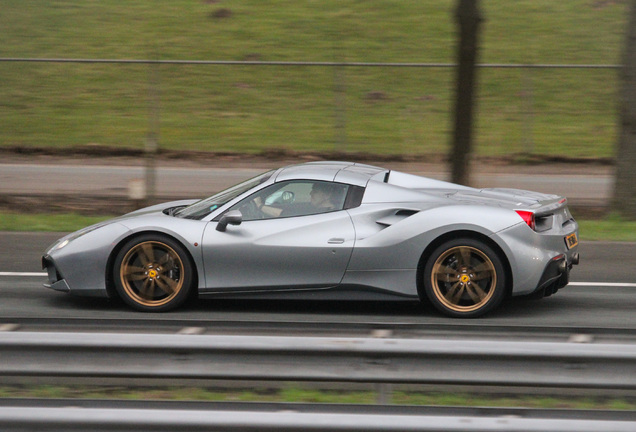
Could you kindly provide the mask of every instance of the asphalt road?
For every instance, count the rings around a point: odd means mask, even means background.
[[[187,320],[196,325],[197,321],[222,320],[239,320],[251,322],[370,323],[441,324],[458,321],[442,317],[428,307],[422,307],[415,303],[353,303],[315,302],[311,303],[260,301],[224,301],[204,300],[174,312],[160,315],[134,312],[120,305],[104,300],[75,298],[43,288],[44,276],[0,276],[0,324],[10,322],[12,318],[89,319],[96,317],[104,319],[146,319]],[[636,243],[581,242],[581,264],[573,270],[571,285],[549,298],[540,300],[514,299],[492,314],[477,321],[463,321],[468,325],[516,325],[597,328],[614,328],[636,330],[636,289],[632,266]],[[44,249],[62,233],[0,233],[0,274],[8,272],[41,273],[39,259]],[[617,286],[610,283],[628,283]]]
[[[144,178],[144,168],[140,166],[75,165],[53,165],[14,163],[0,165],[0,194],[40,195],[45,194],[80,194],[100,197],[127,196],[131,182]],[[613,188],[613,177],[606,169],[593,173],[582,171],[578,172],[555,172],[537,173],[528,168],[509,167],[503,172],[494,172],[488,166],[481,166],[472,173],[474,187],[500,187],[524,189],[566,196],[573,205],[605,205]],[[202,198],[272,168],[271,162],[269,166],[243,167],[171,167],[161,166],[157,168],[157,198]],[[421,164],[406,166],[388,164],[387,167],[442,180],[449,180],[449,173],[442,167],[431,164]]]

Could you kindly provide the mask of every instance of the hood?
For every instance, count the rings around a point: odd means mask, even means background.
[[[183,206],[187,206],[196,202],[200,200],[190,199],[188,200],[181,200],[163,203],[154,205],[137,210],[126,214],[117,219],[127,218],[131,216],[137,216],[163,212],[165,210],[170,208]]]

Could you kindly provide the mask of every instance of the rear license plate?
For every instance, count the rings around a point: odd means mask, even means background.
[[[573,233],[565,237],[565,242],[568,249],[570,249],[574,247],[578,244],[578,241],[576,233]]]

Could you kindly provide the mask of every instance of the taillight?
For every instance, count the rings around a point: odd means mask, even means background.
[[[534,213],[529,211],[517,210],[515,211],[532,230],[536,230],[535,217]]]

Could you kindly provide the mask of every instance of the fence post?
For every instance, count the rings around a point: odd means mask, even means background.
[[[525,106],[522,131],[523,135],[522,142],[523,147],[522,152],[531,154],[534,153],[534,138],[533,134],[534,128],[534,103],[532,71],[532,68],[522,69],[522,84],[523,88],[522,92]]]
[[[479,45],[478,40],[479,28],[483,19],[479,5],[479,0],[457,0],[455,17],[459,32],[457,55],[458,60],[456,72],[455,104],[454,109],[452,146],[449,157],[451,164],[451,182],[469,186],[470,180],[470,166],[473,142],[473,125],[476,84],[476,63]]]
[[[346,129],[347,125],[346,118],[346,94],[345,71],[343,66],[339,65],[335,65],[333,68],[335,107],[335,123],[334,150],[344,152],[346,151],[347,144]],[[341,61],[340,56],[337,52],[338,48],[334,47],[335,62],[338,63]]]
[[[159,113],[159,80],[158,73],[159,63],[149,62],[149,92],[148,101],[149,106],[148,129],[147,137],[145,147],[145,159],[146,203],[148,205],[152,204],[155,200],[156,194],[156,156],[158,151],[159,131],[160,126]]]

